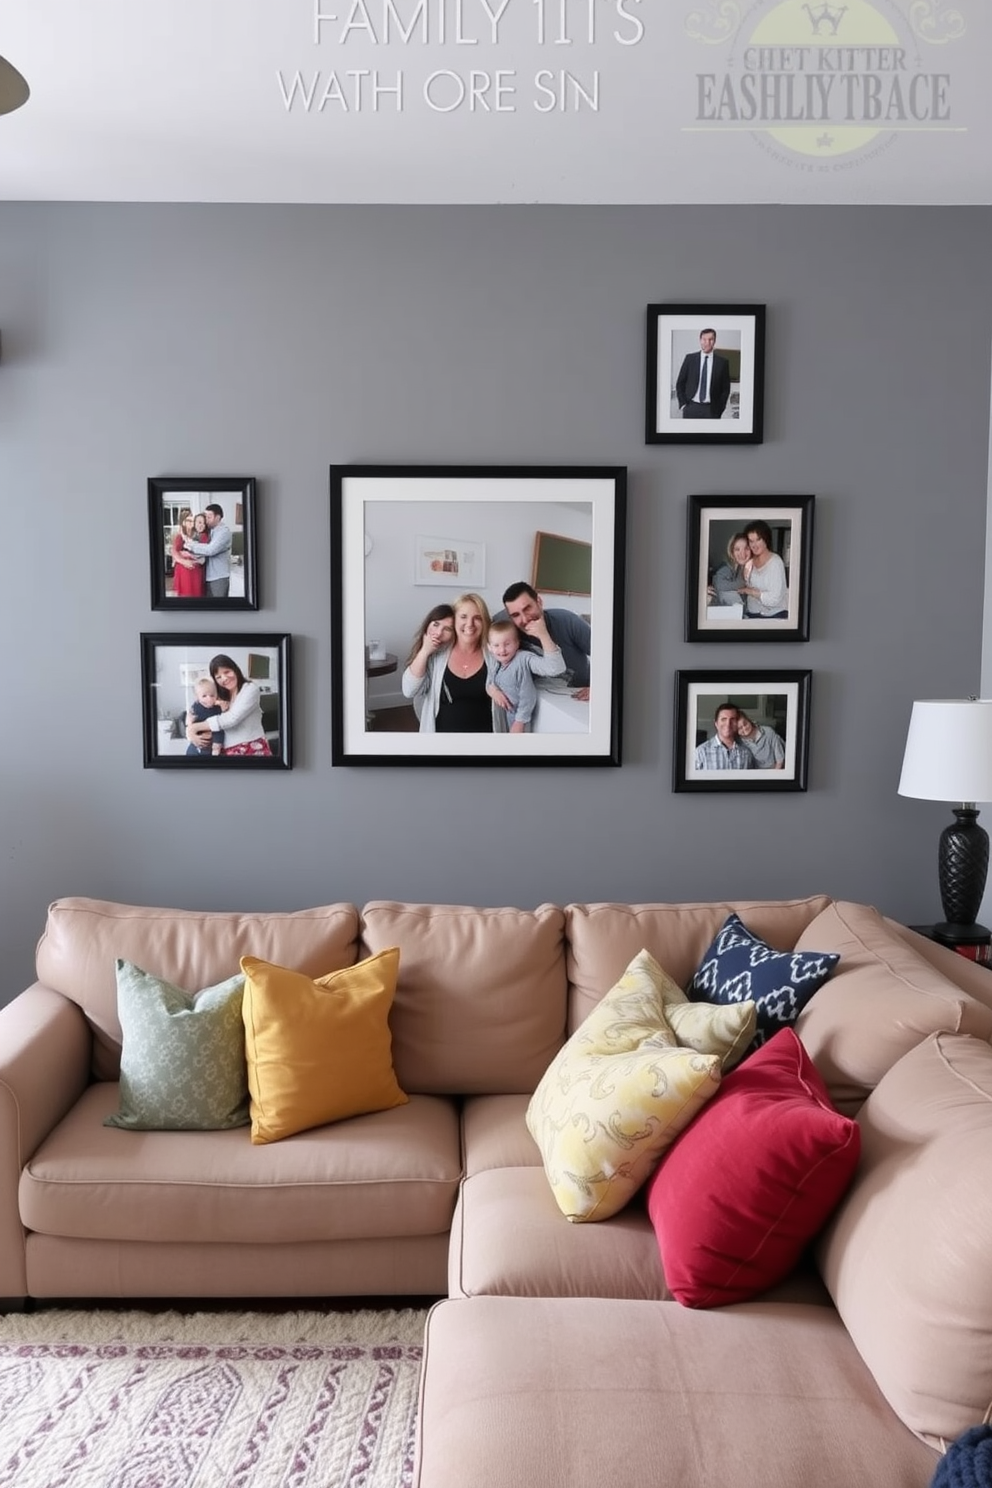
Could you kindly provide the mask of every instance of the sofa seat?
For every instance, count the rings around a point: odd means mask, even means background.
[[[414,1488],[464,1488],[464,1484],[485,1484],[487,1488],[600,1488],[608,1482],[627,1488],[660,1488],[664,1485],[730,1485],[734,1488],[784,1488],[828,1483],[837,1488],[927,1488],[936,1466],[938,1454],[905,1428],[889,1407],[835,1311],[826,1307],[752,1302],[701,1313],[666,1302],[492,1297],[442,1301],[428,1314]]]
[[[446,1098],[413,1095],[406,1105],[308,1131],[272,1144],[251,1145],[249,1128],[202,1132],[131,1132],[103,1126],[103,1118],[118,1108],[118,1086],[114,1081],[92,1084],[24,1166],[19,1185],[20,1217],[26,1230],[35,1234],[86,1240],[276,1244],[378,1238],[448,1235],[462,1171],[457,1105]]]
[[[670,1299],[659,1256],[657,1240],[640,1195],[606,1223],[571,1224],[560,1213],[546,1177],[537,1145],[525,1124],[528,1096],[475,1097],[465,1102],[462,1117],[465,1174],[454,1215],[448,1273],[449,1296],[599,1297],[658,1300]],[[813,1264],[801,1268],[771,1295],[826,1305],[831,1301]]]

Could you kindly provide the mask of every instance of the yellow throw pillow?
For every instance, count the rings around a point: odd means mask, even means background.
[[[720,1085],[721,1057],[679,1046],[666,1018],[664,996],[648,962],[658,965],[642,951],[557,1055],[528,1104],[527,1126],[538,1145],[556,1203],[571,1222],[602,1220],[620,1211],[650,1175],[661,1155]]]
[[[393,1072],[388,1015],[395,992],[400,950],[391,947],[364,961],[318,979],[248,956],[239,962],[246,978],[243,1005],[250,1098],[251,1142],[266,1144],[311,1128],[364,1113],[388,1109],[408,1102]]]
[[[722,1003],[692,1002],[647,950],[642,950],[627,969],[645,977],[656,987],[663,1004],[664,1015],[679,1045],[693,1049],[700,1053],[719,1055],[723,1073],[740,1061],[751,1044],[756,1031],[757,1009],[753,1001]]]

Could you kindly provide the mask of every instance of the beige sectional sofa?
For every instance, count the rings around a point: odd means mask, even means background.
[[[0,1010],[0,1294],[8,1307],[32,1299],[402,1296],[443,1297],[428,1318],[416,1481],[420,1488],[693,1485],[925,1488],[943,1444],[992,1411],[992,975],[866,908],[818,896],[794,901],[664,905],[544,905],[533,911],[377,902],[277,914],[204,914],[67,898],[52,905],[37,956],[38,982]],[[680,1306],[667,1291],[654,1233],[640,1198],[603,1223],[569,1224],[558,1210],[524,1119],[530,1097],[557,1050],[643,947],[684,987],[730,911],[777,948],[840,952],[838,968],[800,1015],[795,1028],[840,1110],[859,1119],[863,1156],[853,1184],[798,1271],[757,1299],[705,1312]],[[399,982],[391,1014],[393,1064],[407,1104],[256,1146],[247,1131],[124,1131],[102,1125],[117,1106],[121,1042],[113,967],[120,957],[192,990],[223,980],[249,955],[320,977],[393,945],[400,948]]]

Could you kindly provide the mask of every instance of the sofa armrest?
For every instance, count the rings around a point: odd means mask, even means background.
[[[886,917],[885,922],[918,955],[926,960],[959,988],[987,1006],[992,1006],[992,973],[989,968],[960,955],[951,948],[922,935],[908,927]]]
[[[37,983],[0,1009],[0,1300],[26,1297],[25,1233],[19,1219],[18,1188],[22,1168],[47,1135],[76,1102],[89,1081],[92,1036],[82,1010],[65,996]]]

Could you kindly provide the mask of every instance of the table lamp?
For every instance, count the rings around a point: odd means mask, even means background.
[[[944,828],[939,840],[938,877],[944,921],[933,926],[933,936],[952,944],[973,944],[989,939],[990,931],[975,922],[984,894],[989,860],[989,835],[978,823],[977,802],[992,801],[992,699],[914,701],[898,790],[904,796],[954,803],[955,821]]]

